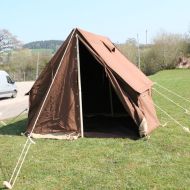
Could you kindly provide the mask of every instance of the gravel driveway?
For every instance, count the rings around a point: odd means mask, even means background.
[[[28,81],[30,82],[16,82],[16,86],[17,86],[18,93],[16,98],[0,99],[0,120],[2,120],[14,117],[18,115],[20,113],[27,108],[28,108],[28,97],[30,96],[25,96],[25,92],[26,94],[31,88],[34,83],[33,81]]]

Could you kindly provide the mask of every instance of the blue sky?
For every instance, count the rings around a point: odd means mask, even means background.
[[[146,29],[148,32],[148,42],[151,42],[154,36],[163,31],[171,33],[178,33],[183,34],[190,31],[190,0],[1,0],[0,24],[0,28],[7,29],[25,43],[27,42],[39,40],[48,40],[53,39],[64,40],[73,28],[78,27],[96,33],[107,36],[114,42],[124,42],[129,38],[136,38],[137,32],[141,43],[145,43],[146,35]]]

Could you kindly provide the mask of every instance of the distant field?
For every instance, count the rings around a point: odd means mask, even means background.
[[[156,190],[169,189],[190,189],[190,134],[186,133],[182,128],[170,120],[162,113],[158,110],[158,115],[162,124],[169,122],[165,127],[161,127],[155,130],[149,140],[114,139],[114,138],[103,139],[93,138],[86,138],[73,141],[49,140],[36,140],[36,145],[32,145],[17,182],[14,189],[17,190],[64,190],[73,190],[77,189],[86,190],[113,190],[136,189],[143,190],[152,189]],[[25,129],[26,121],[24,116],[12,124],[0,128],[0,183],[4,181],[9,179],[17,158],[26,139],[19,134]],[[149,77],[154,81],[176,92],[189,99],[190,99],[190,70],[173,70],[169,71],[163,71]],[[182,124],[187,127],[190,127],[190,116],[185,114],[184,111],[174,105],[157,94],[153,93],[155,102]],[[162,90],[155,85],[155,88],[164,93],[184,107],[190,110],[190,104],[171,95]]]
[[[42,49],[43,48],[39,49],[31,49],[32,52],[36,52],[39,53],[37,52],[44,53],[54,53],[54,50],[52,49],[44,49],[46,48]]]

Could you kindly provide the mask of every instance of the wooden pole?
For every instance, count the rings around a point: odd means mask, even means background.
[[[37,80],[39,73],[39,50],[37,56],[36,69],[36,80]]]
[[[77,58],[78,74],[78,84],[79,96],[79,100],[80,114],[80,118],[81,134],[82,139],[84,136],[83,120],[83,114],[82,103],[82,99],[81,84],[81,77],[80,66],[80,62],[79,47],[79,42],[78,35],[76,35],[76,38],[77,42],[76,41],[77,47]]]
[[[146,44],[147,46],[147,42],[148,38],[147,39],[148,35],[148,31],[146,29]]]
[[[138,52],[138,67],[141,71],[141,63],[140,50],[139,39],[139,35],[137,33],[137,38]]]

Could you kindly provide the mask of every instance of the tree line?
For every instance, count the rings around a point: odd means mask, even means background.
[[[64,41],[58,40],[48,40],[44,41],[36,41],[28,43],[23,45],[23,48],[34,49],[50,49],[54,52],[60,47],[63,42]]]

